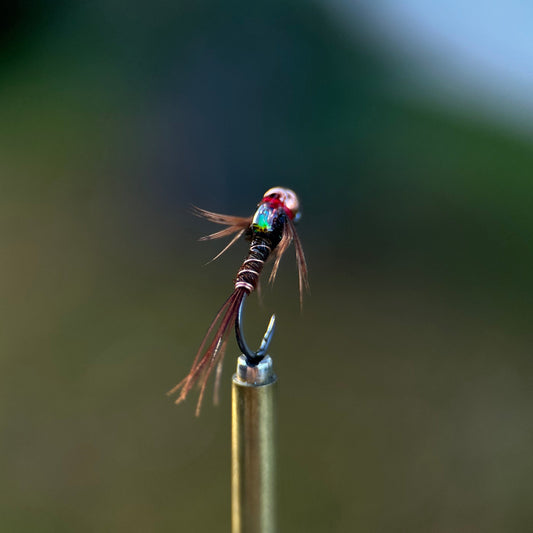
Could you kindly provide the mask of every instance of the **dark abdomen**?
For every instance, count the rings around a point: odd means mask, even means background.
[[[256,236],[253,237],[248,255],[241,266],[237,274],[235,281],[235,288],[244,288],[249,294],[256,289],[259,277],[265,263],[274,247],[271,239],[267,236]]]

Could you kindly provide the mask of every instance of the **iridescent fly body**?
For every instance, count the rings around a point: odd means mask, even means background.
[[[260,275],[267,260],[273,256],[274,264],[270,277],[270,282],[275,280],[281,258],[292,241],[295,245],[299,276],[300,302],[304,287],[308,287],[307,276],[307,269],[302,247],[293,223],[300,217],[298,197],[291,189],[275,187],[266,192],[253,216],[245,218],[218,214],[199,209],[195,210],[197,215],[227,227],[222,230],[203,238],[202,240],[215,239],[235,234],[232,240],[215,258],[216,259],[243,235],[250,241],[249,252],[238,271],[235,279],[234,290],[215,317],[198,351],[189,374],[167,394],[173,394],[181,389],[176,403],[183,401],[196,383],[201,387],[196,412],[199,414],[207,380],[216,365],[215,402],[217,401],[219,379],[227,337],[244,297],[254,291],[258,286]]]

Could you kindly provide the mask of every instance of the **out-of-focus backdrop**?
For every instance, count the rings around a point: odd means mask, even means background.
[[[229,531],[230,519],[230,381],[238,349],[230,342],[218,408],[207,397],[200,419],[194,419],[194,397],[176,408],[164,393],[186,374],[207,326],[232,288],[232,279],[247,249],[243,241],[214,264],[203,265],[221,249],[221,243],[196,243],[199,236],[217,229],[189,213],[191,203],[213,211],[248,216],[266,189],[279,184],[296,190],[304,212],[299,229],[309,263],[311,290],[299,312],[294,254],[285,257],[274,289],[263,290],[264,307],[251,297],[247,310],[248,338],[260,337],[270,312],[277,312],[278,328],[271,350],[280,379],[279,490],[282,531],[529,532],[533,518],[533,369],[531,319],[533,296],[533,68],[532,7],[520,2],[448,2],[444,8],[415,0],[308,2],[96,2],[13,2],[0,21],[0,233],[1,237],[0,442],[1,531],[11,532],[122,532]]]

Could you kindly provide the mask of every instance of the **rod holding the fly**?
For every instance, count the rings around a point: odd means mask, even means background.
[[[281,187],[275,187],[268,190],[262,198],[254,215],[250,217],[239,217],[219,214],[195,208],[196,214],[218,224],[227,226],[222,230],[202,238],[202,240],[210,240],[233,235],[232,240],[215,258],[221,255],[243,235],[250,243],[248,254],[238,271],[234,283],[234,290],[219,310],[208,330],[195,357],[189,374],[167,393],[171,395],[180,391],[175,403],[181,403],[197,383],[200,389],[196,412],[199,416],[203,397],[209,376],[216,367],[215,392],[215,404],[217,399],[222,364],[229,332],[234,322],[239,345],[250,366],[257,365],[263,358],[271,338],[274,323],[272,318],[260,348],[257,352],[252,352],[248,347],[242,334],[242,308],[246,297],[256,289],[265,263],[272,258],[274,262],[270,277],[271,283],[275,279],[281,258],[287,250],[290,244],[294,241],[299,276],[300,304],[304,288],[308,287],[307,268],[302,246],[295,228],[295,223],[300,217],[298,196],[291,190]]]

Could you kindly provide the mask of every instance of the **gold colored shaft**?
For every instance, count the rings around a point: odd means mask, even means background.
[[[268,355],[255,367],[247,366],[245,357],[241,356],[238,361],[237,372],[233,377],[232,392],[232,533],[276,533],[276,491],[275,487],[276,467],[276,442],[275,429],[276,423],[275,400],[277,385],[277,379],[272,370],[272,361]]]

